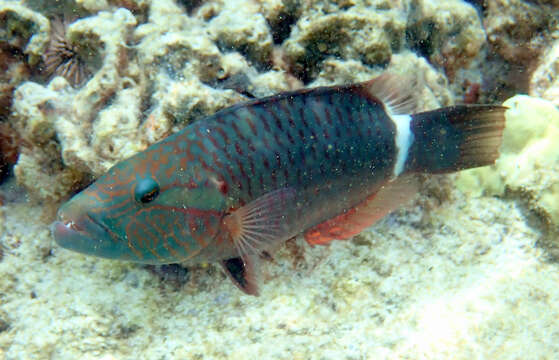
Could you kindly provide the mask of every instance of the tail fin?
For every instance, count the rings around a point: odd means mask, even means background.
[[[489,165],[493,164],[498,157],[505,123],[504,113],[507,107],[488,105],[460,105],[412,115],[411,127],[414,139],[406,166],[407,171],[418,172],[442,173]]]

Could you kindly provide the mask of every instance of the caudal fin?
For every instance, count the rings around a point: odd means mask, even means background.
[[[499,150],[505,125],[505,116],[506,107],[490,105],[460,105],[419,113],[412,116],[411,127],[414,139],[406,166],[406,170],[416,172],[442,173],[489,165],[493,164],[499,155]]]

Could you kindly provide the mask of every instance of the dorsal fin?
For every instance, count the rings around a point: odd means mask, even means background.
[[[417,111],[417,103],[416,94],[418,93],[416,80],[409,76],[396,75],[392,73],[383,73],[383,74],[362,84],[367,93],[372,96],[377,98],[383,102],[389,115],[405,115],[412,114]]]
[[[378,191],[370,195],[363,201],[357,205],[343,213],[335,217],[317,225],[305,232],[304,236],[306,241],[311,245],[324,245],[329,243],[333,240],[343,240],[348,239],[356,235],[398,207],[412,198],[417,193],[418,183],[416,176],[405,176],[386,184]]]

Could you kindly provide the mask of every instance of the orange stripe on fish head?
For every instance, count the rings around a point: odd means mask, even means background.
[[[55,236],[60,245],[82,252],[110,258],[124,258],[139,262],[156,264],[178,262],[195,255],[214,241],[223,215],[227,208],[227,187],[222,178],[213,173],[213,169],[200,158],[205,150],[203,142],[191,142],[185,145],[179,145],[175,142],[166,140],[116,165],[89,187],[61,208],[59,212],[59,231]],[[181,148],[185,148],[181,154],[176,150]]]

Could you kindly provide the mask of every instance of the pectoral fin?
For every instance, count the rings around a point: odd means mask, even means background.
[[[248,295],[258,296],[259,293],[254,266],[255,266],[253,259],[244,260],[240,257],[220,261],[222,266],[228,276],[238,288]]]
[[[282,188],[263,195],[242,207],[225,216],[223,220],[223,225],[237,249],[239,257],[223,260],[221,263],[227,274],[239,289],[250,295],[258,295],[257,276],[256,271],[259,257],[275,248],[292,236],[294,231],[288,215],[288,204],[292,203],[295,197],[295,191],[290,188]]]
[[[259,256],[264,251],[272,249],[288,239],[293,231],[288,212],[288,204],[292,202],[295,196],[295,191],[289,188],[282,188],[266,194],[225,216],[223,223],[224,227],[231,236],[232,240],[237,248],[240,256],[245,260],[251,256]]]

